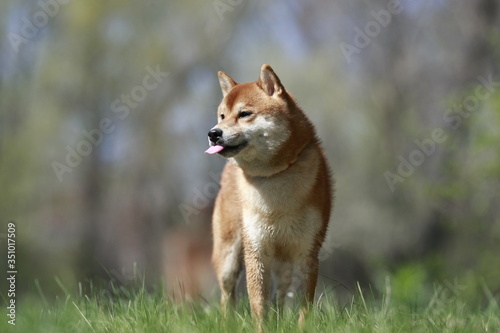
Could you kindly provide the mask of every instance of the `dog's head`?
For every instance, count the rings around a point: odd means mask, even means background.
[[[254,160],[265,161],[270,160],[290,137],[291,133],[290,119],[294,109],[290,104],[295,104],[272,69],[269,65],[262,65],[259,80],[249,83],[238,84],[229,76],[223,72],[218,73],[219,80],[223,95],[222,101],[218,108],[218,124],[209,131],[208,135],[210,147],[206,152],[210,154],[219,154],[224,157],[244,161],[250,161]]]

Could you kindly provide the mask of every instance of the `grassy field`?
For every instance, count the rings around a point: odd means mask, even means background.
[[[146,293],[140,290],[136,292],[116,289],[112,292],[94,292],[91,297],[83,294],[69,295],[49,301],[44,296],[23,300],[19,305],[17,311],[16,326],[9,325],[4,314],[0,324],[0,332],[158,332],[253,332],[254,330],[247,303],[243,302],[223,321],[218,305],[204,302],[176,304],[165,298],[161,292]],[[303,332],[500,332],[500,316],[498,306],[494,299],[480,306],[467,303],[443,288],[436,288],[434,294],[426,300],[417,302],[397,301],[386,295],[377,300],[359,294],[347,305],[339,306],[326,294],[322,295],[307,319]],[[266,325],[266,332],[299,332],[297,325],[297,315],[288,309],[280,319],[273,311]]]

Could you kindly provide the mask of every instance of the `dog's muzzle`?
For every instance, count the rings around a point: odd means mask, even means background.
[[[216,144],[221,140],[223,135],[223,131],[221,129],[217,128],[212,128],[208,133],[209,140],[214,144]]]

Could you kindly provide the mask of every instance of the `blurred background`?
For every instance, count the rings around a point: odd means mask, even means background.
[[[177,299],[216,299],[218,290],[211,266],[211,214],[224,159],[204,154],[207,132],[216,122],[215,112],[221,97],[216,71],[223,70],[240,83],[257,80],[262,63],[270,64],[316,125],[336,178],[336,200],[328,238],[321,255],[320,290],[334,293],[339,300],[351,297],[358,283],[375,294],[384,293],[388,285],[399,291],[393,296],[406,301],[434,293],[433,284],[448,286],[452,292],[480,302],[500,292],[500,145],[500,20],[499,3],[494,0],[467,0],[261,1],[237,0],[137,1],[3,0],[0,5],[0,215],[1,267],[5,267],[7,222],[16,223],[18,296],[34,294],[53,295],[98,281],[126,286],[140,279],[150,288],[164,282],[168,293]],[[0,280],[5,281],[6,270],[2,269]]]

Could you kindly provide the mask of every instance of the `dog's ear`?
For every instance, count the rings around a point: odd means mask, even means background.
[[[230,76],[225,73],[219,70],[218,75],[220,85],[223,95],[223,97],[226,96],[229,91],[237,84]]]
[[[285,90],[278,77],[274,72],[270,65],[264,64],[261,68],[260,76],[258,84],[259,84],[261,88],[265,91],[267,95],[272,96],[281,96],[285,91]]]

